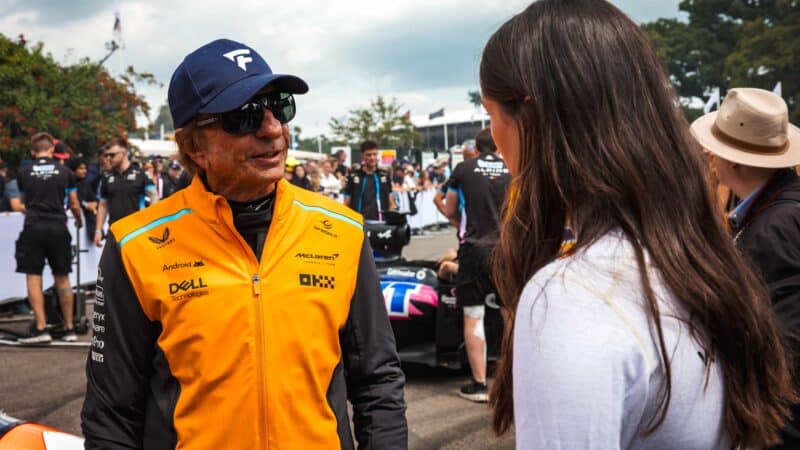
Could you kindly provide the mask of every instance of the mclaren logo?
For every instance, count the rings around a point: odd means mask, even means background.
[[[325,261],[330,262],[335,261],[339,257],[339,253],[327,254],[320,254],[312,253],[298,252],[295,256],[295,258],[306,260]]]
[[[170,231],[167,226],[160,237],[154,236],[148,236],[149,241],[157,245],[157,249],[160,249],[167,245],[171,244],[175,240],[170,235]]]
[[[191,299],[189,298],[201,297],[209,294],[208,285],[204,283],[202,277],[195,279],[184,280],[177,283],[169,283],[169,292],[173,300],[177,301]]]
[[[301,273],[299,276],[299,284],[302,286],[313,287],[317,287],[325,289],[334,289],[335,277],[331,276],[314,274],[305,274]]]
[[[225,53],[223,56],[231,61],[236,63],[243,71],[247,71],[247,64],[253,61],[252,57],[246,56],[250,54],[250,49],[238,49]]]

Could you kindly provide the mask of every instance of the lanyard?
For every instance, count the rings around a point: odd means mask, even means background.
[[[380,185],[378,177],[376,171],[371,175],[373,175],[376,193],[376,197],[378,216],[378,220],[381,221],[383,220],[382,216],[382,212],[380,196]],[[362,183],[361,192],[359,198],[357,211],[362,212],[362,202],[366,184],[366,178]]]

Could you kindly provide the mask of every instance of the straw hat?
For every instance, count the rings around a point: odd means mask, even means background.
[[[694,121],[691,126],[692,133],[704,148],[722,158],[731,162],[753,167],[770,168],[782,168],[800,165],[800,129],[788,122],[788,109],[784,100],[772,92],[754,88],[736,88],[729,91],[718,110],[705,115]]]

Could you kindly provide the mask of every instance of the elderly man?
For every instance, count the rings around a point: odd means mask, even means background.
[[[721,182],[728,186],[742,201],[729,215],[728,220],[737,246],[766,283],[777,318],[791,335],[796,367],[796,376],[800,376],[800,179],[794,169],[800,162],[800,129],[788,122],[788,106],[783,99],[769,91],[752,88],[736,88],[729,91],[719,110],[705,115],[693,122],[691,130],[698,141],[709,155],[711,168]],[[793,419],[783,430],[783,444],[775,449],[800,449],[800,403],[792,406]]]
[[[293,75],[276,75],[254,49],[230,40],[216,40],[187,55],[174,73],[167,93],[182,162],[195,176],[191,185],[159,203],[113,224],[99,267],[93,343],[87,363],[87,392],[81,418],[87,448],[278,449],[353,448],[346,401],[352,402],[356,440],[362,448],[406,448],[407,436],[403,390],[404,381],[372,257],[359,215],[329,199],[295,187],[283,179],[289,139],[288,122],[296,115],[293,95],[308,92],[306,83]]]

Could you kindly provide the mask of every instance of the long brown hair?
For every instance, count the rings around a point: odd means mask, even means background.
[[[664,421],[671,393],[671,373],[657,301],[645,268],[645,252],[660,272],[669,290],[687,313],[687,325],[707,356],[707,376],[712,356],[725,375],[725,426],[735,445],[761,447],[779,442],[779,431],[788,416],[790,403],[798,399],[792,387],[791,365],[764,286],[743,261],[715,213],[714,199],[707,181],[707,170],[702,151],[692,138],[675,93],[653,49],[643,32],[617,8],[602,0],[539,0],[501,26],[486,44],[480,67],[482,95],[499,103],[517,125],[519,137],[518,174],[514,177],[494,259],[493,276],[510,313],[503,344],[503,355],[490,396],[494,411],[493,428],[500,435],[513,423],[512,370],[514,315],[524,285],[538,270],[558,257],[567,214],[577,237],[575,252],[586,247],[614,228],[621,230],[633,246],[638,264],[647,313],[654,327],[667,381],[660,394],[660,408],[649,424],[648,435]]]

